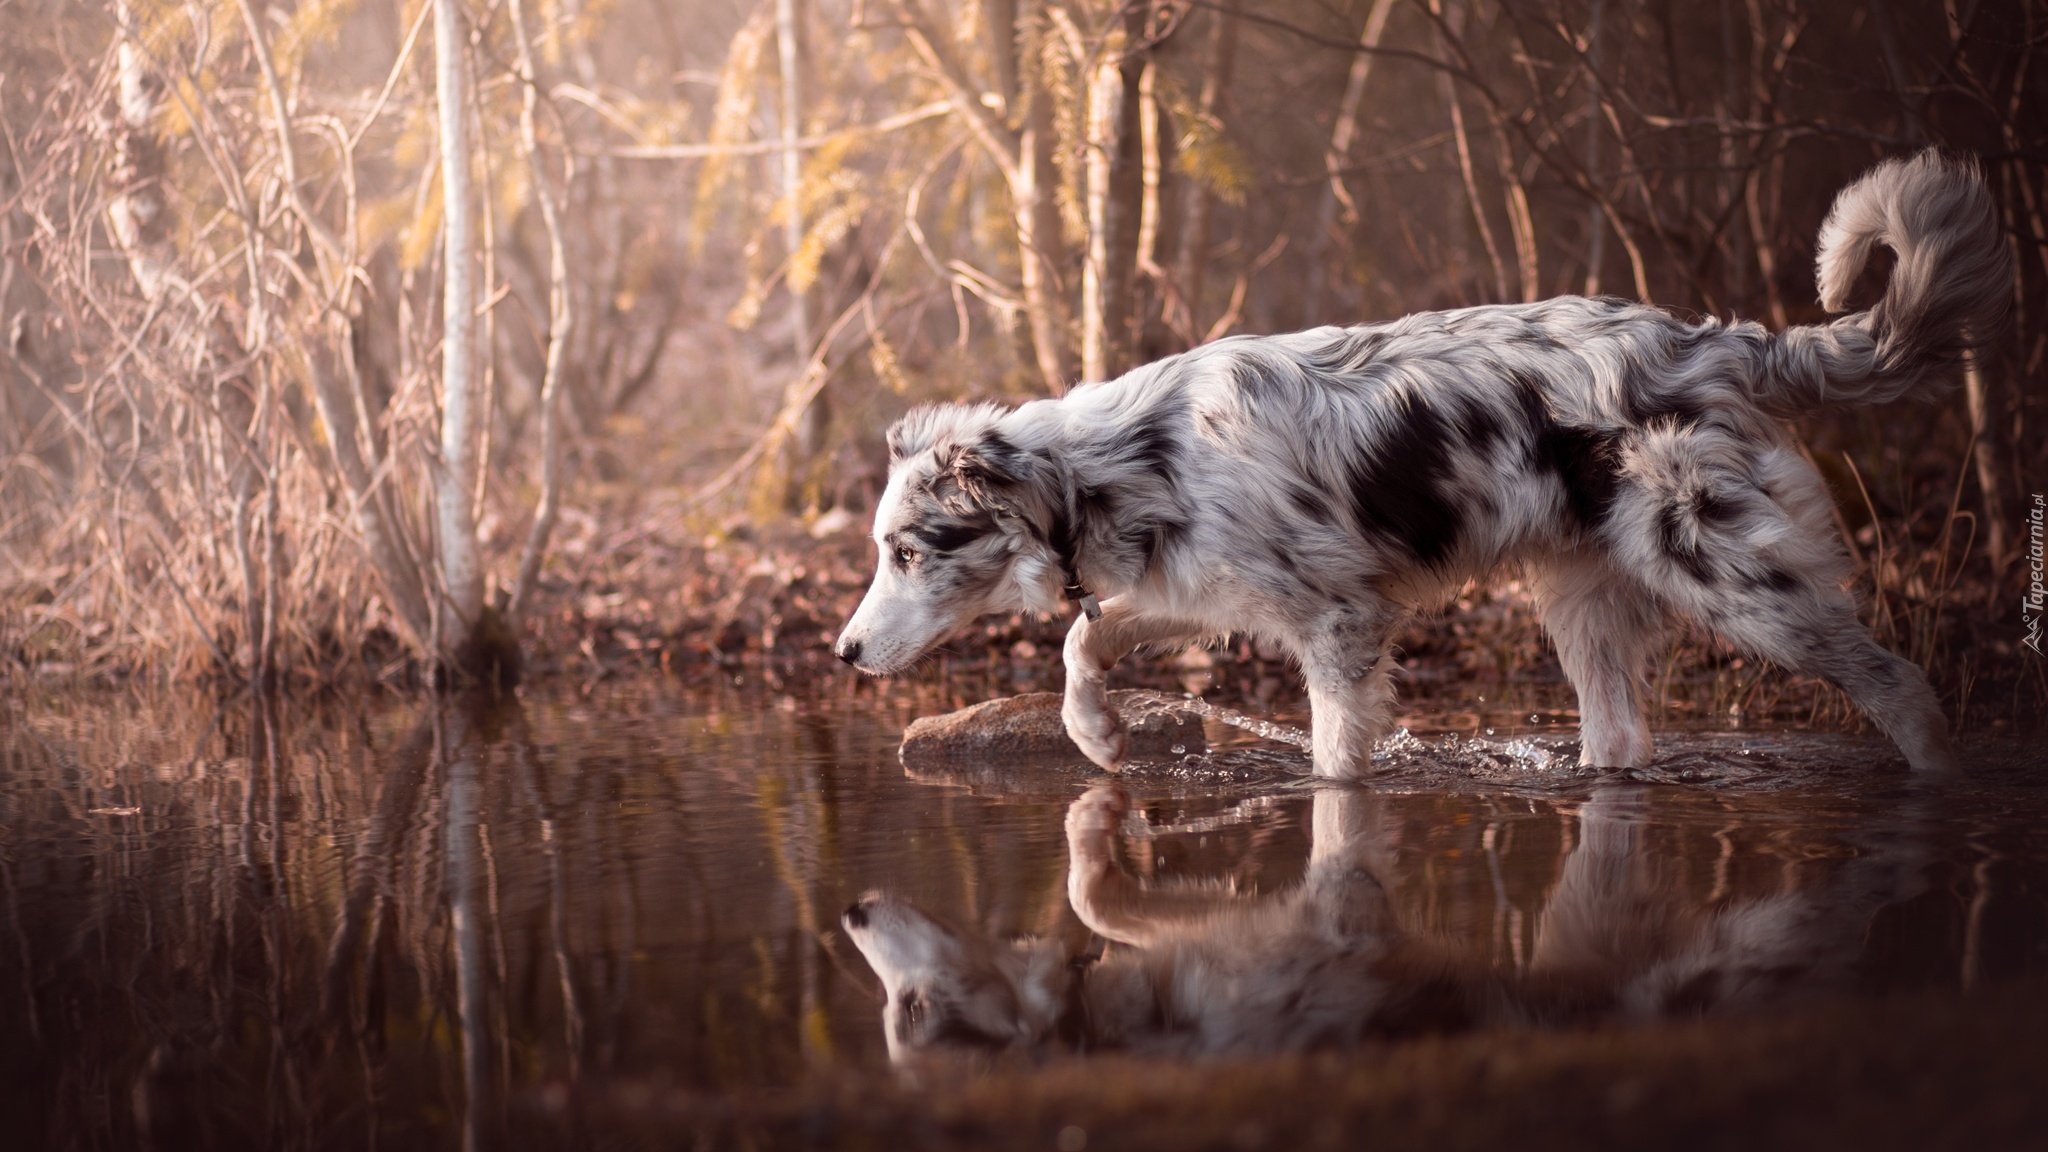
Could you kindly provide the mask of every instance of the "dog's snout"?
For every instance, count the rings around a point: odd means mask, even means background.
[[[862,929],[867,926],[869,919],[868,913],[863,902],[858,901],[849,905],[842,914],[842,922],[850,929]]]
[[[850,665],[857,663],[861,656],[864,646],[861,641],[853,639],[841,639],[836,648],[836,653],[839,659]]]

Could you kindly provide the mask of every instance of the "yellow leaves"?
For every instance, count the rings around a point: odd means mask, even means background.
[[[289,79],[298,74],[308,53],[314,48],[334,43],[347,17],[351,15],[360,0],[303,0],[284,23],[282,29],[271,35],[276,65],[282,77]]]
[[[368,201],[359,207],[357,218],[357,245],[359,251],[367,253],[400,233],[413,214],[414,197],[408,193]]]
[[[197,66],[202,71],[218,61],[227,48],[241,41],[244,27],[237,0],[216,0],[188,5],[178,0],[136,0],[131,7],[139,39],[155,59],[181,69]],[[192,48],[204,45],[203,58],[191,60]]]
[[[823,257],[857,223],[869,205],[868,198],[861,192],[858,174],[842,169],[815,181],[808,178],[799,192],[811,192],[815,183],[830,191],[831,196],[813,216],[795,252],[789,254],[786,276],[790,289],[797,293],[806,293],[815,284]]]
[[[1255,181],[1250,161],[1242,150],[1224,135],[1222,124],[1215,117],[1203,114],[1176,84],[1164,81],[1160,86],[1164,102],[1181,131],[1176,146],[1175,168],[1200,184],[1220,200],[1234,207],[1243,205]]]
[[[745,141],[755,106],[757,85],[768,42],[774,30],[773,11],[765,5],[757,8],[754,14],[733,37],[720,77],[708,142],[716,145]],[[719,195],[735,166],[729,158],[714,155],[705,159],[699,172],[696,202],[692,222],[692,248],[700,249],[719,203]]]
[[[585,0],[570,20],[560,20],[560,3],[548,3],[547,10],[552,19],[550,26],[560,28],[559,35],[550,42],[552,62],[559,63],[561,48],[573,48],[596,42],[617,7],[616,0]]]
[[[763,269],[763,238],[758,232],[750,237],[744,248],[746,264],[746,283],[741,296],[726,317],[728,325],[738,331],[748,331],[756,323],[769,288],[769,283]]]
[[[1198,127],[1188,133],[1176,158],[1176,168],[1201,184],[1220,200],[1234,207],[1243,206],[1253,183],[1252,171],[1249,161],[1241,149],[1215,129]],[[1206,126],[1206,122],[1196,121],[1198,125]]]
[[[1039,87],[1037,98],[1050,100],[1055,134],[1053,160],[1060,177],[1055,190],[1064,237],[1071,243],[1085,243],[1087,235],[1084,200],[1085,168],[1085,105],[1079,73],[1086,55],[1080,33],[1061,8],[1048,8],[1050,27],[1043,29],[1038,39]]]
[[[188,76],[178,74],[171,77],[172,97],[159,102],[156,112],[159,138],[165,142],[190,135],[194,128],[187,110],[197,108],[201,93]],[[201,83],[209,87],[217,86],[217,78],[210,72],[201,73]]]
[[[897,395],[904,395],[909,390],[909,382],[902,372],[897,353],[884,330],[878,327],[870,332],[869,362],[876,379]]]
[[[499,220],[507,222],[499,227],[509,227],[529,201],[531,192],[530,168],[524,163],[507,163],[492,166],[493,183],[491,188],[493,204]]]
[[[847,138],[821,147],[812,155],[797,191],[798,208],[807,226],[794,251],[787,253],[777,275],[767,274],[765,233],[785,223],[790,206],[787,198],[778,199],[746,243],[747,278],[745,288],[726,318],[729,325],[742,331],[752,328],[779,277],[793,293],[806,293],[816,284],[824,256],[853,229],[873,202],[858,171],[843,164],[858,142]]]

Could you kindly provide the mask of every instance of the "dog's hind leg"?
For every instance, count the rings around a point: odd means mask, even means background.
[[[1629,483],[1616,501],[1617,545],[1634,556],[1633,568],[1663,599],[1743,649],[1796,672],[1818,676],[1841,688],[1899,748],[1917,773],[1949,773],[1957,767],[1942,713],[1921,669],[1879,647],[1856,618],[1852,599],[1838,584],[1848,569],[1824,483],[1814,467],[1784,444],[1756,445],[1726,432],[1653,429],[1629,455]]]
[[[1558,650],[1561,663],[1576,692],[1581,716],[1581,765],[1622,768],[1648,764],[1654,744],[1642,712],[1641,693],[1646,661],[1667,632],[1664,614],[1641,587],[1600,558],[1576,555],[1555,558],[1543,565],[1535,580],[1542,621]]]
[[[1959,771],[1944,716],[1922,669],[1878,645],[1855,616],[1850,595],[1835,586],[1817,586],[1801,581],[1784,588],[1752,588],[1732,591],[1721,604],[1703,614],[1703,622],[1735,645],[1798,673],[1820,677],[1844,691],[1866,715],[1899,748],[1916,774],[1941,776]]]
[[[1141,615],[1124,596],[1102,602],[1100,619],[1076,618],[1063,645],[1066,682],[1061,716],[1069,737],[1092,762],[1114,771],[1126,757],[1127,738],[1123,723],[1108,702],[1107,673],[1121,658],[1139,646],[1200,635],[1202,630],[1187,623],[1166,618]]]
[[[1394,666],[1388,645],[1405,612],[1385,602],[1374,602],[1335,609],[1312,622],[1299,652],[1312,708],[1312,754],[1314,775],[1338,778],[1359,778],[1369,773],[1373,743],[1392,726],[1394,695],[1391,676]]]

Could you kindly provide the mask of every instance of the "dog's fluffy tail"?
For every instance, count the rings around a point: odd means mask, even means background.
[[[1966,350],[1995,339],[2006,318],[2011,298],[2010,256],[1991,195],[1973,164],[1949,160],[1930,149],[1913,158],[1884,162],[1841,191],[1819,235],[1817,269],[1820,302],[1830,312],[1841,311],[1875,244],[1887,245],[1897,257],[1883,297],[1870,309],[1823,324],[1790,328],[1771,342],[1757,402],[1783,415],[1828,405],[1881,403],[1899,398],[1958,361]]]

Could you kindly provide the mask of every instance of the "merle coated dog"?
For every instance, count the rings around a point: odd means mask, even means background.
[[[1369,771],[1372,742],[1391,726],[1390,642],[1412,612],[1476,578],[1519,563],[1537,588],[1542,618],[1579,697],[1585,765],[1642,766],[1653,751],[1640,700],[1645,667],[1680,619],[1691,619],[1746,651],[1837,685],[1898,745],[1916,773],[1954,770],[1944,717],[1921,669],[1874,644],[1843,584],[1851,568],[1823,481],[1779,420],[1826,405],[1881,403],[1944,384],[1968,348],[1996,333],[2009,308],[2009,256],[1989,193],[1973,169],[1930,153],[1882,164],[1841,192],[1818,240],[1820,302],[1839,313],[1876,244],[1897,257],[1881,300],[1865,311],[1773,334],[1754,322],[1685,321],[1643,304],[1575,297],[1412,315],[1390,323],[1226,339],[1012,411],[984,404],[914,410],[889,431],[890,475],[875,515],[878,575],[835,646],[840,658],[874,675],[904,671],[957,626],[988,611],[1057,610],[1063,595],[1084,609],[1067,636],[1064,723],[1081,750],[1107,768],[1123,760],[1127,741],[1106,696],[1106,672],[1132,649],[1242,632],[1280,644],[1300,662],[1311,698],[1315,773],[1350,777]]]
[[[1080,924],[1109,945],[1096,959],[1059,934],[1000,940],[957,928],[897,895],[871,891],[844,911],[840,925],[883,982],[885,1039],[893,1060],[907,1063],[927,1054],[1115,1049],[1179,1056],[1265,1056],[1482,1027],[1573,1026],[1768,1008],[1853,989],[1875,917],[1927,889],[1926,853],[1910,818],[1809,882],[1763,899],[1695,904],[1675,894],[1647,843],[1648,794],[1638,786],[1602,784],[1580,806],[1575,843],[1542,909],[1527,966],[1512,971],[1480,963],[1423,929],[1412,903],[1401,901],[1393,831],[1378,797],[1363,789],[1323,788],[1313,795],[1309,859],[1301,881],[1277,892],[1250,895],[1202,881],[1143,883],[1118,866],[1116,849],[1130,800],[1115,786],[1092,787],[1067,810],[1068,897]]]

